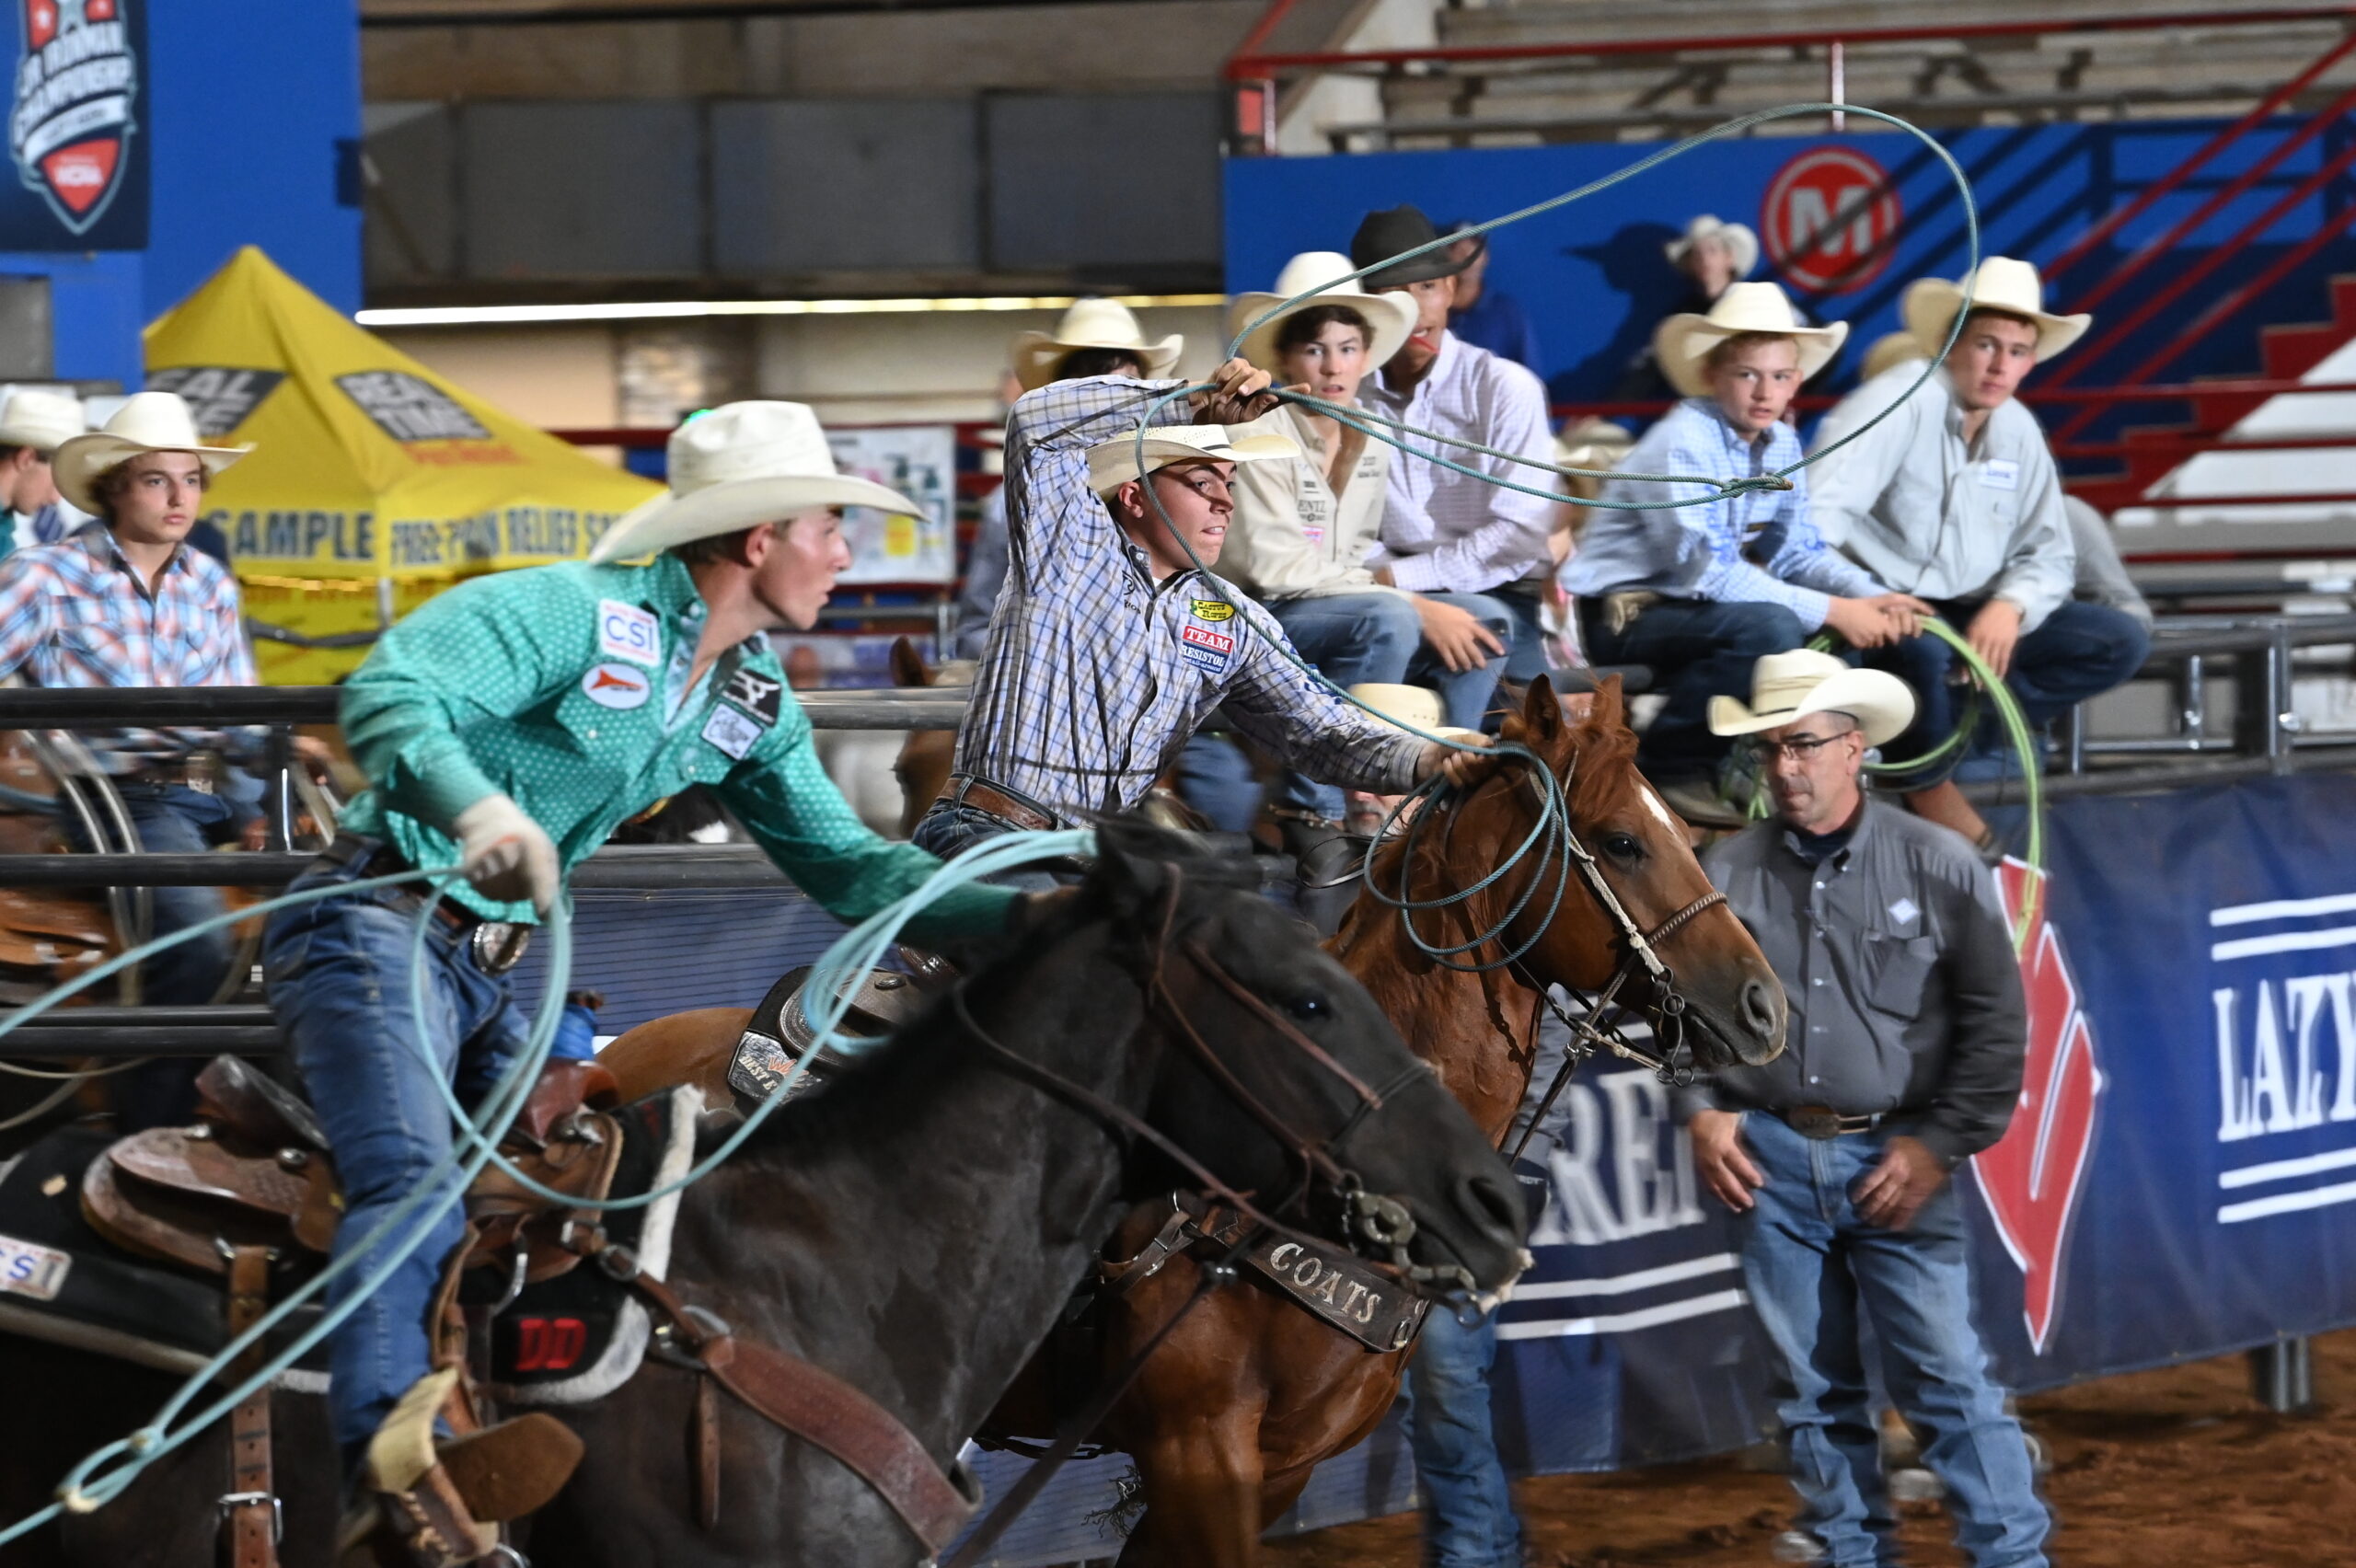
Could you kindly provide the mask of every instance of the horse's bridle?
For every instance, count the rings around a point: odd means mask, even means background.
[[[998,1066],[1081,1109],[1123,1136],[1144,1139],[1173,1160],[1206,1190],[1254,1224],[1311,1246],[1332,1244],[1275,1216],[1294,1211],[1321,1184],[1341,1202],[1352,1244],[1361,1240],[1388,1253],[1373,1264],[1414,1283],[1459,1286],[1471,1295],[1480,1286],[1461,1264],[1430,1265],[1413,1262],[1407,1249],[1419,1229],[1410,1205],[1399,1198],[1371,1192],[1343,1157],[1344,1147],[1392,1096],[1437,1075],[1430,1064],[1415,1057],[1391,1080],[1372,1087],[1238,980],[1198,940],[1177,938],[1173,928],[1184,876],[1178,864],[1164,863],[1168,877],[1144,988],[1149,1016],[1158,1012],[1175,1026],[1177,1036],[1219,1090],[1256,1122],[1299,1164],[1300,1181],[1277,1205],[1265,1206],[1238,1191],[1137,1113],[1011,1050],[976,1020],[962,980],[950,994],[955,1015]],[[1170,984],[1168,960],[1172,951],[1349,1091],[1356,1104],[1333,1131],[1313,1135],[1271,1106],[1213,1049]]]
[[[1525,845],[1549,839],[1529,885],[1496,926],[1453,948],[1435,948],[1414,930],[1414,910],[1468,897],[1500,880],[1511,860],[1450,900],[1417,902],[1407,894],[1416,839],[1428,815],[1445,815],[1444,834],[1452,834],[1458,814],[1453,809],[1416,813],[1402,835],[1398,896],[1377,895],[1399,910],[1412,940],[1436,962],[1463,973],[1507,967],[1570,1029],[1573,1040],[1565,1072],[1600,1049],[1651,1067],[1666,1084],[1690,1083],[1694,1070],[1685,1037],[1687,1002],[1659,949],[1697,917],[1727,900],[1714,887],[1646,929],[1633,917],[1611,886],[1571,819],[1568,802],[1579,759],[1575,750],[1562,778],[1555,779],[1548,764],[1534,753],[1525,753],[1532,767],[1546,771],[1551,789],[1528,777],[1524,781],[1537,798],[1540,824]],[[1591,997],[1572,990],[1585,1011],[1577,1015],[1562,1007],[1522,962],[1557,911],[1572,867],[1615,930],[1621,956],[1605,986]],[[1507,930],[1521,917],[1544,878],[1558,844],[1565,862],[1537,933],[1487,962],[1454,963],[1451,955],[1505,942]],[[1649,993],[1640,1009],[1652,1027],[1653,1050],[1631,1043],[1611,1018],[1623,988],[1641,973]],[[1436,791],[1433,804],[1446,809],[1470,798],[1471,790]],[[1366,875],[1373,887],[1370,852]]]

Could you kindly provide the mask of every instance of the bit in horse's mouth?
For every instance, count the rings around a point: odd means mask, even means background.
[[[1534,1256],[1529,1249],[1523,1247],[1517,1253],[1517,1266],[1512,1275],[1495,1290],[1471,1295],[1472,1304],[1484,1315],[1493,1312],[1510,1299],[1519,1277],[1534,1265]]]

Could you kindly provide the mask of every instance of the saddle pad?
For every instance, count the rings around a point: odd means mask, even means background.
[[[530,1285],[491,1320],[490,1391],[502,1402],[521,1406],[584,1403],[611,1392],[634,1374],[649,1344],[651,1325],[645,1307],[592,1261],[550,1279]],[[634,1197],[680,1179],[693,1165],[700,1091],[689,1085],[664,1090],[610,1113],[622,1129],[622,1143],[608,1197]],[[610,1243],[629,1247],[644,1272],[660,1279],[667,1269],[679,1193],[648,1205],[605,1211],[602,1222]],[[494,1269],[477,1267],[461,1283],[460,1302],[468,1307],[491,1307],[504,1295],[509,1282]]]
[[[102,1128],[71,1125],[45,1136],[0,1171],[0,1331],[78,1348],[169,1372],[191,1372],[228,1343],[225,1296],[219,1276],[160,1262],[131,1256],[94,1232],[82,1215],[80,1195],[85,1170],[114,1139]],[[280,1383],[302,1391],[324,1390],[326,1353],[318,1347]],[[273,1348],[287,1343],[316,1322],[318,1308],[310,1304],[292,1316],[273,1336]],[[308,1273],[307,1261],[272,1276],[273,1296],[293,1288]]]

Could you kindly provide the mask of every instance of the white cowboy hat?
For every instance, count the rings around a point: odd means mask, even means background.
[[[1761,657],[1754,665],[1751,704],[1723,695],[1712,698],[1707,716],[1710,732],[1720,736],[1743,735],[1784,726],[1819,712],[1842,712],[1856,721],[1869,746],[1883,745],[1901,734],[1913,719],[1917,708],[1912,691],[1900,678],[1881,671],[1854,668],[1831,653],[1804,649]]]
[[[1713,214],[1704,213],[1692,219],[1681,236],[1664,246],[1664,253],[1672,265],[1680,265],[1696,242],[1712,238],[1727,247],[1734,262],[1735,279],[1745,279],[1755,269],[1761,250],[1756,232],[1743,224],[1724,222]]]
[[[860,505],[896,514],[921,515],[921,508],[899,493],[868,479],[838,473],[815,411],[797,402],[757,400],[724,404],[691,419],[670,434],[666,446],[669,490],[633,509],[599,539],[588,558],[594,564],[650,554],[684,543],[781,520],[811,509]]]
[[[99,432],[75,435],[59,444],[52,458],[55,485],[63,497],[85,513],[98,514],[102,504],[95,490],[95,481],[109,470],[144,453],[182,452],[196,455],[208,477],[218,474],[252,450],[251,444],[230,448],[208,445],[198,433],[189,405],[179,394],[144,390],[126,398]]]
[[[1403,344],[1417,322],[1417,309],[1410,295],[1395,293],[1371,294],[1355,278],[1310,296],[1254,329],[1241,345],[1241,356],[1261,369],[1276,369],[1276,340],[1284,321],[1293,314],[1323,306],[1345,306],[1366,318],[1370,335],[1367,356],[1369,365],[1385,364]],[[1227,330],[1230,340],[1275,307],[1321,284],[1345,278],[1356,270],[1347,257],[1335,252],[1310,252],[1294,256],[1278,275],[1274,292],[1248,292],[1237,295],[1230,307]]]
[[[1634,444],[1634,437],[1623,424],[1599,417],[1588,416],[1567,423],[1555,438],[1555,462],[1558,467],[1607,471],[1626,456]]]
[[[1993,309],[2029,319],[2038,327],[2037,361],[2040,363],[2073,344],[2093,323],[2091,314],[2056,315],[2044,311],[2041,279],[2031,262],[2006,257],[1984,256],[1971,278],[1953,282],[1941,279],[1923,279],[1910,284],[1901,300],[1901,317],[1924,355],[1934,355],[1942,350],[1970,282],[1973,309]]]
[[[65,442],[88,432],[81,400],[70,395],[34,387],[12,391],[0,407],[0,444],[30,447],[43,453],[52,453]]]
[[[1209,460],[1236,463],[1295,458],[1300,455],[1300,446],[1287,435],[1244,433],[1249,426],[1172,425],[1153,427],[1146,433],[1143,471],[1149,473],[1179,461]],[[1090,489],[1101,496],[1139,477],[1137,437],[1133,432],[1087,448]]]
[[[1472,741],[1485,740],[1479,732],[1445,725],[1443,703],[1438,693],[1427,687],[1413,685],[1380,683],[1359,683],[1347,688],[1347,696],[1377,717],[1403,729],[1441,738]]]
[[[1135,352],[1142,362],[1145,379],[1161,379],[1174,367],[1184,346],[1184,335],[1172,334],[1155,343],[1148,343],[1133,313],[1126,306],[1112,299],[1084,298],[1068,306],[1054,332],[1027,331],[1018,335],[1013,347],[1014,372],[1024,391],[1034,390],[1054,381],[1061,361],[1070,353],[1083,349],[1116,349]]]
[[[1911,332],[1898,330],[1885,334],[1868,347],[1863,358],[1859,374],[1861,381],[1869,381],[1901,363],[1926,359],[1927,355]]]
[[[1837,322],[1828,327],[1808,327],[1801,321],[1780,286],[1763,282],[1733,282],[1705,314],[1679,313],[1663,319],[1653,336],[1656,358],[1666,378],[1683,396],[1708,396],[1709,389],[1703,364],[1716,343],[1743,333],[1767,333],[1792,337],[1797,345],[1801,380],[1813,375],[1831,359],[1847,337],[1848,324]]]

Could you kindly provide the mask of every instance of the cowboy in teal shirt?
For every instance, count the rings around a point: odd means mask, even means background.
[[[466,881],[445,894],[458,917],[430,925],[416,1011],[410,973],[417,895],[406,890],[354,891],[273,916],[264,947],[270,1000],[331,1144],[347,1204],[337,1248],[357,1248],[451,1148],[451,1126],[431,1061],[465,1098],[479,1097],[508,1069],[526,1033],[502,974],[512,958],[493,922],[530,922],[554,905],[565,876],[625,819],[694,782],[712,789],[782,869],[816,902],[848,921],[865,917],[921,884],[941,863],[918,848],[884,840],[860,823],[816,761],[811,732],[765,634],[811,626],[848,557],[836,508],[853,504],[914,513],[914,505],[877,484],[837,475],[814,415],[799,404],[730,404],[685,425],[670,440],[671,491],[620,521],[587,561],[493,575],[451,589],[388,631],[346,688],[341,721],[353,754],[374,784],[343,815],[337,842],[297,887],[459,863]],[[388,1473],[393,1445],[370,1446],[406,1393],[431,1398],[425,1313],[463,1222],[455,1211],[339,1328],[330,1346],[330,1411],[363,1512],[398,1522],[527,1514],[546,1498],[468,1499],[456,1476],[537,1475],[560,1485],[566,1445],[545,1415],[525,1415],[439,1447],[474,1449],[465,1461]],[[1021,894],[980,885],[944,897],[908,929],[918,941],[1006,931],[1021,919]],[[338,1279],[337,1303],[374,1270],[365,1262]]]

